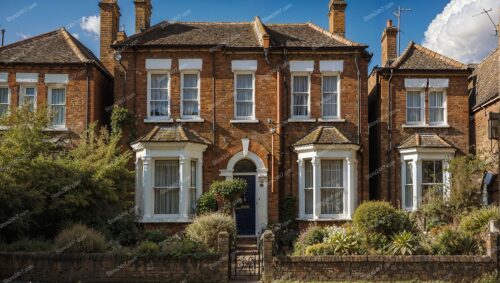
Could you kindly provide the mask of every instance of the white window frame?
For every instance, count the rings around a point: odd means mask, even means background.
[[[147,77],[147,117],[146,121],[157,122],[171,122],[171,76],[170,71],[164,70],[149,70]],[[168,105],[167,110],[167,116],[151,116],[151,75],[167,75],[168,79],[167,90],[168,91],[167,100]]]
[[[446,161],[442,159],[423,159],[422,162],[422,174],[421,187],[422,195],[423,193],[424,189],[424,186],[433,186],[433,187],[437,186],[441,186],[443,191],[443,195],[444,197],[445,185],[445,167]],[[442,181],[444,182],[440,183],[424,183],[423,176],[424,175],[423,164],[425,162],[433,162],[433,168],[435,172],[436,166],[435,162],[441,162],[442,172],[441,172],[443,180]],[[423,198],[423,194],[422,196],[422,198]]]
[[[341,218],[342,216],[347,214],[348,201],[347,196],[348,198],[348,193],[346,192],[348,184],[347,181],[348,176],[347,173],[347,165],[344,159],[334,158],[321,158],[319,164],[319,170],[320,174],[319,185],[319,190],[320,200],[322,199],[321,194],[323,189],[338,189],[341,187],[322,187],[322,178],[321,174],[322,170],[322,165],[323,161],[342,161],[342,197],[343,203],[342,207],[343,211],[337,214],[332,214],[320,213],[320,217],[327,218]],[[321,206],[320,209],[321,212]]]
[[[414,173],[415,163],[413,160],[404,160],[402,164],[403,167],[401,176],[402,180],[402,205],[406,211],[412,211],[414,206],[414,189],[416,181],[414,177]],[[412,202],[410,206],[406,206],[406,188],[407,186],[411,186],[411,198]],[[408,184],[408,173],[411,174],[411,178],[412,182],[411,184]],[[410,171],[408,167],[410,164],[411,166]]]
[[[201,80],[200,71],[198,70],[187,70],[181,72],[181,108],[180,106],[181,114],[181,119],[194,120],[200,119],[201,115],[201,94],[200,96],[201,90]],[[197,93],[198,111],[198,115],[184,115],[184,100],[185,102],[184,95],[184,76],[186,75],[197,75]],[[193,100],[185,100],[188,101],[195,101]],[[169,102],[169,106],[170,108],[170,104]],[[170,114],[170,110],[169,108],[169,112]],[[169,95],[170,97],[170,92]]]
[[[37,108],[38,92],[37,85],[35,84],[29,84],[25,83],[27,84],[21,84],[19,90],[20,88],[19,97],[19,105],[20,107],[24,106],[24,99],[26,96],[26,89],[30,88],[34,88],[34,102],[33,100],[34,105],[33,108],[35,112]]]
[[[256,79],[255,72],[251,71],[235,71],[234,74],[234,120],[252,121],[256,120],[256,116],[255,111],[256,113],[255,88],[255,81]],[[252,116],[238,116],[237,113],[237,79],[238,75],[252,75],[252,107]]]
[[[195,207],[199,197],[198,189],[200,185],[198,177],[200,173],[198,172],[199,170],[198,159],[191,159],[190,162],[190,178],[189,191],[190,201],[192,200],[191,197],[191,189],[192,191],[194,188],[195,194],[194,192],[195,201],[194,199]],[[196,206],[193,214],[189,208],[189,213],[192,217],[196,212]],[[194,177],[193,174],[193,163],[194,165]],[[191,202],[189,204],[191,207]],[[194,187],[193,184],[193,180],[194,182]]]
[[[152,173],[152,177],[151,181],[153,193],[152,194],[152,200],[153,198],[152,207],[153,214],[156,218],[157,217],[176,218],[180,216],[181,212],[181,206],[182,182],[181,178],[182,174],[181,170],[180,161],[178,158],[155,158],[154,160],[153,158]],[[178,202],[179,210],[177,214],[159,214],[155,213],[155,202],[156,204],[155,194],[157,189],[169,189],[169,187],[157,187],[155,183],[156,177],[156,162],[159,161],[175,161],[179,163],[179,185],[178,183],[179,197]]]
[[[291,75],[291,99],[290,103],[291,107],[291,118],[296,120],[305,119],[310,119],[311,115],[311,74],[308,72],[293,72]],[[307,111],[308,111],[307,115],[295,115],[294,112],[294,105],[295,107],[294,98],[294,78],[297,77],[305,77],[303,76],[307,76],[308,80],[308,90],[307,95],[308,93],[307,106]]]
[[[405,91],[405,116],[406,124],[409,125],[425,125],[426,123],[426,117],[425,112],[426,114],[425,108],[426,110],[425,97],[425,89],[419,88],[407,88]],[[420,121],[409,121],[408,118],[408,109],[409,111],[408,102],[408,98],[409,92],[420,92],[420,103],[421,101],[420,112],[421,117]],[[416,107],[412,107],[411,109],[417,109]]]
[[[335,72],[324,72],[322,73],[321,94],[321,108],[322,118],[327,120],[330,119],[340,119],[341,115],[341,89],[340,91],[341,83],[341,77],[339,73]],[[337,79],[337,115],[335,116],[328,116],[324,115],[324,77],[336,77]]]
[[[0,83],[0,88],[6,88],[7,90],[7,112],[4,114],[8,114],[10,113],[11,105],[11,90],[7,84]],[[0,116],[1,118],[1,114]]]
[[[429,125],[433,126],[446,125],[447,125],[447,90],[444,88],[430,88],[429,91]],[[431,114],[430,116],[431,106],[430,97],[432,92],[442,92],[443,94],[443,107],[432,107],[432,109],[443,109],[443,121],[434,122],[430,120]]]
[[[59,125],[52,125],[52,121],[51,120],[50,127],[51,128],[65,128],[66,126],[67,106],[67,85],[61,84],[50,84],[48,87],[48,96],[47,103],[48,101],[49,112],[50,112],[52,104],[52,90],[55,89],[64,89],[65,98],[64,109],[65,109],[64,118],[63,124]],[[62,104],[56,104],[60,106]]]
[[[312,218],[314,213],[314,198],[311,200],[313,201],[312,205],[312,209],[313,209],[312,213],[307,213],[305,210],[305,204],[306,200],[305,195],[306,191],[310,190],[314,195],[314,171],[313,173],[314,168],[312,164],[312,159],[305,159],[303,160],[302,160],[304,168],[304,189],[303,187],[304,195],[304,199],[300,200],[304,203],[304,216],[308,218]],[[309,163],[311,167],[311,186],[309,187],[305,186],[306,182],[307,173],[305,169],[307,163]]]

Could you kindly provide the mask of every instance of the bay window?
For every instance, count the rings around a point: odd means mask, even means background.
[[[192,159],[191,163],[190,182],[189,193],[189,197],[190,215],[194,215],[196,212],[197,192],[197,186],[198,180],[197,182],[198,177],[197,172],[197,161]]]
[[[148,72],[148,117],[151,119],[168,119],[170,115],[170,108],[169,101],[170,103],[169,84],[170,78],[168,72]]]
[[[413,167],[413,162],[411,161],[405,161],[404,166],[405,174],[404,181],[405,179],[404,188],[404,204],[405,208],[411,210],[413,207],[413,201],[414,203],[413,197],[414,193],[413,192],[414,188]]]
[[[181,95],[182,99],[182,118],[198,118],[200,114],[200,101],[199,76],[199,72],[183,72],[181,81],[182,81]]]
[[[296,74],[292,76],[292,117],[297,118],[309,118],[309,111],[310,89],[310,79],[309,75],[304,75]]]
[[[310,159],[306,159],[308,160],[304,160],[305,180],[304,194],[305,210],[305,214],[308,215],[313,215],[313,189],[314,191],[313,182],[313,169],[312,164]]]
[[[255,117],[254,110],[255,112],[254,89],[254,73],[235,73],[235,118],[243,120],[253,120]]]
[[[435,197],[443,197],[443,188],[444,184],[443,175],[443,160],[423,160],[422,163],[422,191],[423,201],[425,202]]]
[[[343,164],[342,160],[321,160],[321,214],[342,214],[344,210],[343,207],[344,198],[343,197],[344,189],[343,174]]]
[[[339,96],[338,85],[339,80],[338,76],[328,75],[324,75],[322,81],[322,116],[325,118],[339,118],[339,108],[340,102]]]
[[[51,126],[65,126],[66,106],[66,88],[62,87],[49,87],[49,94],[48,98],[49,110],[52,116]]]
[[[179,214],[180,192],[179,164],[179,160],[155,160],[154,179],[154,214]]]

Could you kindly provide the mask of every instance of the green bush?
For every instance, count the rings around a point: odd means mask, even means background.
[[[469,235],[453,229],[449,227],[445,227],[437,234],[435,238],[431,240],[431,248],[433,254],[442,255],[473,255],[479,253],[479,245],[478,241]]]
[[[333,255],[341,255],[366,254],[365,242],[363,237],[353,229],[339,228],[331,227],[334,229],[329,229],[328,235],[324,242],[327,244],[331,245],[331,251]]]
[[[136,251],[138,255],[143,256],[156,254],[160,252],[160,245],[157,244],[157,243],[150,241],[143,241],[137,246]]]
[[[53,245],[51,242],[43,240],[39,240],[23,239],[24,240],[19,240],[7,245],[0,246],[0,250],[2,251],[11,252],[39,252],[50,251],[53,249]]]
[[[300,255],[304,254],[306,247],[317,244],[322,243],[327,235],[327,231],[325,229],[315,225],[311,225],[305,230],[300,234],[297,240],[294,245],[294,255]]]
[[[158,244],[162,242],[168,238],[167,234],[166,234],[162,231],[148,231],[144,233],[144,236],[143,240],[146,241],[153,242]]]
[[[375,201],[373,202],[366,202],[360,205],[356,210],[353,217],[353,223],[357,230],[366,235],[377,233],[390,236],[403,231],[409,231],[413,230],[413,226],[407,213],[397,209],[387,202]]]
[[[116,241],[121,245],[130,247],[136,245],[140,241],[142,234],[142,229],[141,225],[137,221],[137,219],[133,212],[127,212],[125,215],[121,215],[114,219],[112,219],[107,223],[109,224],[106,228],[106,232],[107,237]]]
[[[335,254],[333,245],[329,243],[320,243],[305,247],[304,255],[309,256],[331,255]]]
[[[104,236],[99,232],[93,229],[89,228],[84,225],[80,224],[76,224],[71,227],[67,229],[62,230],[57,236],[55,240],[55,245],[57,249],[57,252],[67,252],[78,253],[82,252],[91,253],[103,252],[107,249],[107,245]]]
[[[201,256],[210,254],[207,248],[204,244],[196,242],[188,238],[182,237],[176,235],[168,238],[160,244],[162,253],[175,257],[192,256]]]
[[[464,232],[474,235],[487,231],[489,223],[492,220],[496,221],[500,220],[500,209],[494,205],[490,207],[486,207],[475,210],[464,216],[461,220],[459,225],[459,229]]]
[[[392,243],[388,247],[388,253],[395,255],[413,255],[419,252],[420,248],[419,238],[412,233],[407,231],[404,231],[397,234],[392,237]]]
[[[366,241],[367,247],[370,251],[370,253],[374,253],[378,254],[383,252],[389,244],[391,239],[387,236],[383,234],[379,233],[372,233],[365,236],[366,237]]]
[[[216,181],[211,184],[210,188],[210,192],[212,192],[216,198],[222,200],[224,204],[224,209],[227,211],[231,211],[237,203],[241,196],[246,192],[247,188],[247,184],[245,180],[236,178],[232,180]]]
[[[197,203],[197,215],[200,215],[210,213],[217,211],[218,205],[217,207],[217,202],[216,198],[213,193],[209,191],[202,194]]]
[[[201,243],[213,250],[217,249],[218,238],[218,234],[223,231],[228,232],[230,237],[230,241],[233,242],[235,235],[236,228],[233,218],[226,214],[220,213],[216,213],[208,214],[196,217],[192,223],[187,226],[185,231],[188,238],[195,242]]]

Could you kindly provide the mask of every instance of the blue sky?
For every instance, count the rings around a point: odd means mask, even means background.
[[[388,18],[395,19],[392,12],[399,6],[412,9],[412,12],[404,14],[403,27],[402,50],[411,39],[419,43],[425,42],[425,32],[433,20],[448,6],[452,6],[447,19],[433,24],[438,25],[451,24],[456,10],[464,12],[467,19],[472,19],[473,13],[480,12],[479,7],[495,6],[500,7],[496,0],[439,0],[425,1],[403,0],[348,0],[347,21],[347,38],[370,45],[370,51],[374,53],[372,66],[380,63],[380,39],[382,31]],[[168,18],[180,21],[249,21],[257,14],[263,19],[269,19],[269,23],[287,23],[311,21],[323,27],[328,28],[327,8],[328,0],[214,0],[210,1],[202,0],[153,0],[153,12],[152,25]],[[6,44],[61,27],[65,27],[98,55],[98,38],[96,34],[82,29],[81,23],[82,18],[99,14],[98,0],[0,0],[0,25],[7,30],[6,37]],[[129,35],[133,33],[134,21],[133,0],[119,0],[122,15],[121,22]],[[491,35],[485,36],[491,50],[497,40]],[[473,20],[483,23],[482,29],[488,26],[487,18],[480,17]],[[466,6],[463,2],[481,2],[482,5]],[[438,48],[444,45],[435,40],[434,45]],[[439,33],[453,34],[448,29]],[[454,19],[456,23],[464,21],[460,19]],[[435,33],[427,36],[436,37]],[[487,54],[480,54],[481,58]]]

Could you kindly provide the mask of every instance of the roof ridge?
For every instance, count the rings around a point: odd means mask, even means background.
[[[5,45],[1,47],[0,46],[0,51],[21,45],[43,37],[58,33],[60,29],[57,29],[55,30],[41,34],[31,37]]]
[[[476,68],[484,62],[488,60],[491,57],[497,52],[500,51],[500,48],[498,47],[496,48],[487,55],[483,60],[478,63],[477,62]]]
[[[70,48],[80,60],[80,61],[84,62],[88,62],[89,60],[89,58],[83,54],[81,50],[77,45],[72,38],[73,38],[67,31],[65,28],[61,28],[60,27],[59,32],[61,32],[64,38],[68,44]]]
[[[323,33],[324,35],[328,36],[333,39],[350,46],[364,46],[364,45],[350,40],[344,37],[339,36],[335,34],[329,32],[317,25],[309,21],[305,23],[308,26],[319,32]]]
[[[396,59],[391,65],[393,65],[394,68],[398,68],[406,57],[408,56],[409,52],[411,49],[415,44],[414,40],[410,41],[408,46],[405,49],[402,54],[398,57]]]
[[[460,68],[464,68],[468,67],[464,64],[458,61],[446,56],[428,48],[421,45],[415,43],[414,46],[415,48],[420,50],[421,51],[426,53],[434,58],[439,59],[445,61],[445,62]]]
[[[177,126],[178,131],[180,136],[180,140],[188,140],[187,135],[185,131],[184,127],[179,125],[180,126]]]

